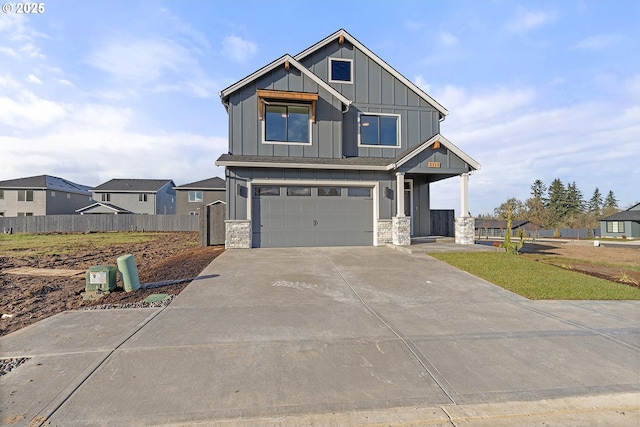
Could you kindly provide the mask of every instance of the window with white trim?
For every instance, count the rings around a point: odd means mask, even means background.
[[[391,147],[400,147],[400,115],[395,114],[369,113],[362,113],[359,117],[359,132],[358,136],[359,140],[359,145],[364,146]]]
[[[148,194],[146,193],[139,193],[139,202],[147,202],[148,200]]]
[[[188,193],[188,202],[192,203],[195,202],[203,202],[203,192],[198,190],[190,190]]]
[[[315,120],[316,103],[319,96],[314,93],[279,91],[261,89],[257,90],[259,118],[262,130],[262,143],[271,144],[312,145],[312,124]]]
[[[101,201],[106,202],[110,202],[111,200],[110,193],[102,193],[101,196]]]
[[[34,201],[34,194],[33,190],[18,190],[18,201]]]
[[[329,82],[334,83],[353,83],[353,62],[351,59],[333,58],[329,58]]]
[[[625,231],[625,225],[624,221],[607,221],[606,224],[608,233],[624,233]]]

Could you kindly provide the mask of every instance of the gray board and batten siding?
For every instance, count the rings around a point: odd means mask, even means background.
[[[342,102],[311,79],[292,66],[289,71],[279,67],[264,75],[229,96],[229,124],[230,152],[236,155],[280,156],[334,158],[351,157],[394,157],[406,150],[427,140],[438,133],[441,113],[369,57],[348,42],[340,46],[336,40],[300,61],[322,79],[328,81],[328,57],[353,59],[354,82],[349,84],[341,83],[328,83],[353,102],[345,114]],[[258,112],[258,89],[318,93],[315,121],[312,125],[312,141],[310,145],[262,143],[262,124]],[[400,147],[358,147],[358,114],[367,112],[400,115]],[[407,125],[420,123],[419,127]]]

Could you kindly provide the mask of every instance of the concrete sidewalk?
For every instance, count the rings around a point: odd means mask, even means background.
[[[27,356],[31,359],[0,379],[0,419],[4,425],[409,425],[554,425],[638,425],[640,421],[640,302],[529,301],[424,255],[408,254],[385,247],[228,250],[219,257],[166,308],[75,312],[62,313],[0,339],[0,358]]]

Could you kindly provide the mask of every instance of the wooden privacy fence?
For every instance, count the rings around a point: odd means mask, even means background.
[[[430,234],[434,236],[455,237],[455,227],[454,210],[437,210],[430,210]]]
[[[160,215],[124,214],[122,215],[59,215],[12,217],[0,217],[0,231],[7,233],[34,233],[101,232],[124,231],[199,231],[199,216],[179,215]]]

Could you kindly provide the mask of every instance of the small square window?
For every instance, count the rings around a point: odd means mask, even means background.
[[[309,187],[288,187],[287,190],[287,196],[311,196],[311,188]]]
[[[349,187],[347,193],[348,197],[371,197],[371,188],[365,187]]]
[[[254,187],[254,196],[280,196],[280,187],[276,186],[258,186]]]
[[[318,187],[318,196],[341,196],[341,188],[339,187]]]
[[[202,202],[203,200],[203,192],[201,191],[197,191],[193,190],[195,191],[189,191],[188,194],[188,202]]]
[[[353,83],[352,72],[353,69],[352,64],[352,60],[346,59],[330,58],[330,63],[329,67],[330,79],[329,77],[330,82],[343,83]]]

